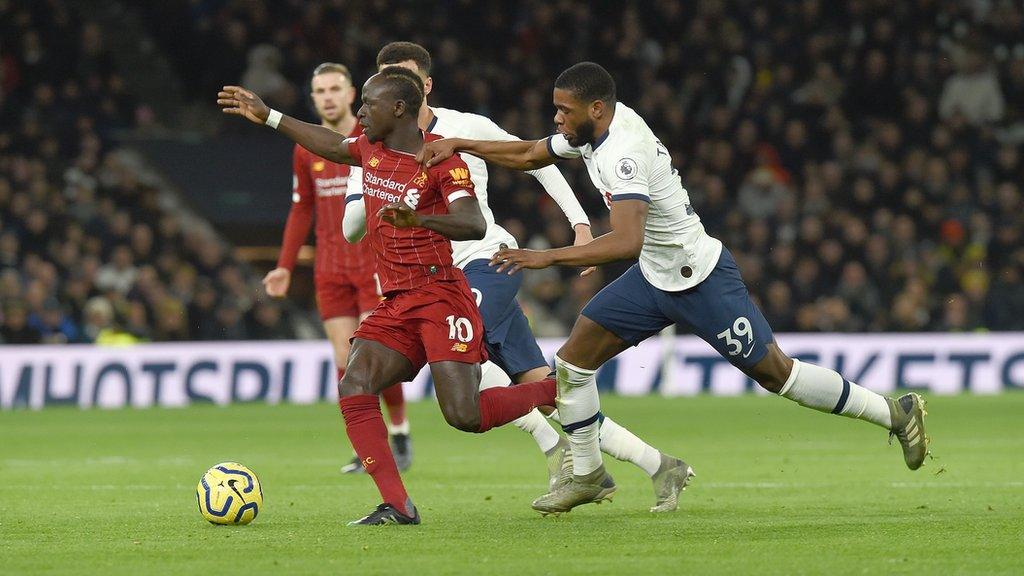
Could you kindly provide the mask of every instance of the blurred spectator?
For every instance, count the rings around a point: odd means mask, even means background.
[[[132,288],[138,275],[138,270],[134,267],[132,253],[126,245],[119,245],[113,249],[110,262],[99,268],[95,281],[97,287],[101,290],[112,290],[124,295]]]
[[[292,330],[284,330],[280,329],[281,321],[281,310],[276,303],[264,301],[256,304],[250,312],[251,316],[247,319],[248,323],[247,333],[251,339],[258,340],[290,339],[296,337]]]
[[[766,168],[759,168],[751,173],[744,184],[740,188],[738,196],[738,205],[741,212],[750,219],[761,220],[775,214],[780,204],[788,198],[788,190],[780,183],[776,181],[771,171]]]
[[[196,225],[185,240],[181,215],[164,207],[164,194],[147,168],[133,156],[118,149],[111,135],[146,115],[118,70],[117,57],[105,45],[110,33],[100,23],[83,20],[80,7],[64,0],[49,0],[43,3],[0,2],[0,157],[0,301],[4,342],[21,342],[125,344],[149,340],[184,340],[191,336],[193,317],[186,313],[201,280],[215,298],[207,320],[213,324],[218,293],[235,295],[225,306],[236,306],[235,316],[246,315],[256,299],[258,278],[234,262],[218,237]],[[253,80],[286,100],[295,90],[280,73],[280,50],[270,45],[254,52]],[[278,326],[264,326],[263,333],[292,334],[287,317],[277,315]],[[220,279],[221,270],[230,267],[232,271]]]
[[[955,3],[909,0],[830,3],[817,0],[772,3],[651,1],[614,3],[594,11],[572,1],[456,2],[462,21],[475,22],[472,31],[437,13],[431,5],[386,1],[362,4],[356,12],[330,0],[286,3],[257,0],[244,3],[218,2],[182,3],[152,9],[189,30],[162,45],[192,78],[220,79],[212,85],[242,79],[241,54],[248,53],[251,87],[274,99],[283,74],[297,95],[305,89],[310,69],[322,60],[345,61],[359,81],[373,73],[375,52],[388,40],[403,39],[424,43],[434,54],[432,104],[487,114],[512,133],[532,139],[551,134],[551,80],[568,65],[583,58],[603,63],[616,78],[619,98],[642,114],[666,146],[708,231],[731,246],[751,290],[780,330],[853,330],[1024,329],[1024,314],[1017,312],[1024,293],[1024,212],[1019,190],[1024,174],[1019,145],[1024,141],[1024,41],[1020,33],[1024,10],[1020,2]],[[542,248],[570,242],[564,220],[532,180],[496,167],[490,171],[489,200],[500,223],[504,221],[523,246]],[[581,302],[595,287],[576,279],[575,269],[527,272],[520,297],[539,335],[566,334]],[[595,222],[595,234],[606,230],[605,209],[579,162],[561,166]],[[221,46],[216,58],[194,58],[195,46]],[[288,111],[308,118],[308,107],[298,98]],[[596,287],[615,277],[620,267],[605,267]],[[192,81],[194,93],[205,103],[211,90]],[[243,304],[253,298],[235,287],[227,292]],[[574,22],[558,35],[549,32],[559,22]],[[199,274],[225,280],[207,265]]]
[[[262,95],[269,104],[281,108],[289,108],[294,105],[295,101],[296,90],[281,72],[283,57],[281,52],[277,47],[267,44],[260,44],[250,49],[247,58],[248,66],[241,80],[246,87]]]
[[[214,339],[221,340],[242,340],[246,339],[248,335],[244,321],[238,305],[230,299],[224,299],[215,310],[215,329]]]
[[[51,344],[76,343],[79,339],[79,333],[78,329],[72,320],[66,316],[59,301],[55,297],[50,297],[44,302],[42,312],[32,314],[28,320],[29,326],[41,334],[41,342]]]
[[[1001,121],[1004,115],[1004,101],[996,71],[990,63],[991,57],[984,53],[980,46],[971,45],[963,47],[955,52],[954,56],[957,72],[947,79],[940,99],[939,110],[942,118],[948,119],[955,114],[962,114],[968,122],[974,125],[981,125]]]
[[[359,83],[375,71],[376,50],[392,38],[421,42],[434,54],[432,104],[486,114],[521,138],[540,138],[551,133],[550,83],[563,68],[580,59],[599,61],[614,74],[620,99],[643,115],[664,143],[708,231],[728,244],[776,330],[1024,330],[1024,154],[1024,46],[1021,2],[936,2],[924,0],[754,3],[669,1],[610,3],[596,11],[572,1],[455,2],[458,20],[428,4],[385,0],[360,4],[358,11],[333,0],[232,2],[171,0],[143,5],[161,50],[173,60],[187,93],[206,106],[214,89],[227,82],[244,82],[282,110],[309,119],[304,94],[311,68],[323,60],[346,62]],[[84,21],[66,0],[40,3],[0,3],[2,74],[0,81],[0,296],[42,318],[48,298],[55,297],[87,340],[96,340],[98,323],[89,321],[89,302],[100,296],[110,309],[103,327],[131,328],[154,339],[291,336],[278,304],[264,302],[252,277],[213,234],[159,208],[158,191],[112,144],[111,129],[129,127],[145,104],[136,102],[104,43],[101,25]],[[524,246],[543,248],[572,241],[564,219],[531,178],[496,167],[490,171],[489,200],[496,215]],[[526,272],[520,298],[539,335],[564,335],[584,300],[623,268],[609,265],[590,279],[577,279],[577,269]],[[595,235],[607,230],[607,211],[578,161],[561,167],[594,221]],[[574,24],[550,34],[560,21]]]
[[[114,313],[113,306],[103,296],[97,296],[90,299],[86,304],[83,311],[85,320],[84,329],[84,334],[88,341],[93,342],[97,341],[102,333],[107,330],[112,326]]]
[[[41,335],[38,330],[28,325],[28,313],[24,303],[17,301],[11,301],[4,308],[3,324],[0,328],[0,340],[7,344],[36,344],[41,342]]]

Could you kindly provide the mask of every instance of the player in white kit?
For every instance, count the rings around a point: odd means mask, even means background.
[[[487,202],[488,171],[484,161],[468,154],[462,157],[468,166],[480,207],[487,224],[486,237],[476,241],[453,241],[453,262],[464,272],[477,301],[486,330],[485,343],[490,360],[482,366],[482,388],[541,380],[549,375],[550,369],[515,298],[523,279],[499,272],[488,260],[503,246],[517,247],[515,238],[496,222]],[[599,413],[599,448],[617,459],[633,462],[651,477],[656,497],[653,512],[676,510],[678,493],[685,487],[687,465],[678,459],[658,451],[609,418]],[[428,106],[425,102],[420,111],[419,124],[424,131],[443,136],[518,141],[488,118],[475,114]],[[571,452],[567,443],[537,409],[512,423],[531,434],[548,460],[549,488],[571,481]],[[565,213],[576,234],[576,246],[591,242],[589,220],[562,174],[553,166],[530,172]],[[432,87],[430,53],[420,45],[408,42],[394,42],[381,49],[377,58],[378,68],[395,65],[410,69],[422,77],[428,96]],[[359,211],[360,201],[344,214],[346,235],[351,231],[357,235],[363,217]],[[358,198],[359,189],[350,189],[349,201]]]
[[[885,428],[902,443],[905,462],[911,470],[919,468],[928,452],[922,397],[912,392],[892,400],[852,383],[833,370],[789,358],[778,348],[767,320],[750,298],[732,256],[720,241],[708,235],[692,207],[667,150],[637,113],[616,100],[614,81],[603,67],[586,61],[566,69],[556,80],[553,96],[558,134],[542,140],[519,142],[487,142],[448,138],[427,144],[418,157],[429,166],[459,152],[468,152],[494,164],[531,171],[563,159],[583,158],[591,178],[609,207],[612,231],[585,245],[537,251],[516,249],[500,249],[491,260],[510,275],[523,268],[539,269],[554,265],[592,266],[639,257],[639,262],[595,296],[582,311],[567,342],[556,355],[558,410],[564,430],[569,434],[574,458],[574,479],[535,500],[532,507],[544,513],[566,512],[577,505],[606,499],[616,488],[597,451],[599,400],[594,376],[596,369],[613,356],[674,324],[699,336],[762,387],[809,408],[869,421]]]

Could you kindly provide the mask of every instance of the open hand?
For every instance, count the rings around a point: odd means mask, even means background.
[[[224,86],[218,94],[217,102],[222,108],[223,113],[242,116],[257,124],[265,124],[271,109],[254,93],[242,87],[236,86]]]
[[[501,249],[493,255],[490,261],[490,266],[498,266],[496,271],[500,273],[506,271],[510,276],[522,269],[541,269],[551,266],[552,263],[547,250],[510,249],[506,244],[501,244]]]
[[[456,153],[455,146],[455,139],[446,138],[429,142],[425,142],[421,150],[417,153],[416,160],[426,168],[436,165],[452,156]]]
[[[384,221],[398,228],[408,228],[417,227],[421,226],[418,214],[407,205],[402,203],[391,203],[381,208],[378,212],[378,216]]]

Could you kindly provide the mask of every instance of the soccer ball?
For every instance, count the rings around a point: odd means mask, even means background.
[[[214,524],[247,524],[256,518],[263,504],[263,495],[259,480],[254,472],[245,466],[234,462],[223,462],[208,469],[197,484],[197,501],[199,510],[205,519]]]

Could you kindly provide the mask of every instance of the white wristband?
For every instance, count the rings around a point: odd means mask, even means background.
[[[271,109],[268,116],[264,124],[276,130],[283,116],[283,114],[277,110]]]

